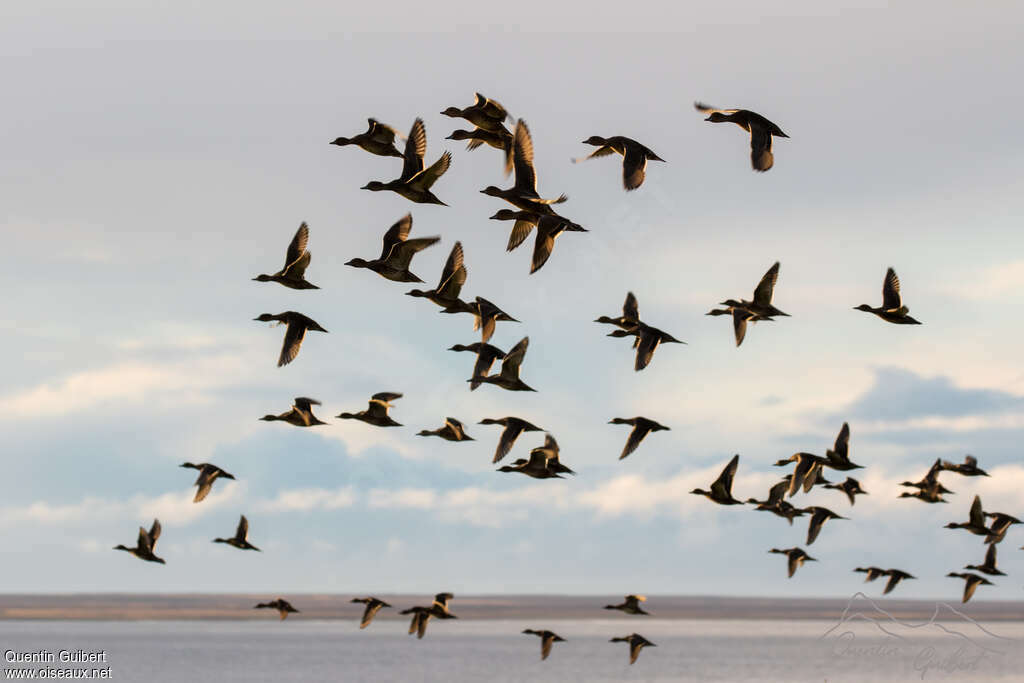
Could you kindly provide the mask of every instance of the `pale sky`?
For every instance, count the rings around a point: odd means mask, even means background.
[[[527,2],[492,10],[472,3],[420,4],[225,3],[194,9],[154,2],[60,3],[6,3],[0,10],[0,55],[4,76],[0,281],[4,291],[0,417],[6,495],[0,503],[4,591],[304,591],[656,593],[845,596],[863,587],[852,567],[874,563],[915,573],[897,596],[956,599],[963,585],[943,575],[984,559],[980,539],[941,525],[964,520],[975,492],[988,508],[1021,516],[1024,363],[1018,351],[1024,280],[1024,142],[1017,115],[1024,107],[1020,3],[905,3],[847,8],[816,2],[699,6],[631,2],[628,14]],[[467,388],[473,358],[444,349],[478,339],[467,316],[442,316],[431,303],[402,295],[409,287],[342,264],[355,256],[374,257],[386,227],[411,210],[414,236],[442,235],[441,243],[417,256],[412,267],[432,287],[455,240],[463,242],[469,274],[463,297],[485,296],[523,322],[500,324],[492,342],[505,350],[530,335],[522,377],[538,394]],[[497,99],[532,128],[540,192],[571,197],[560,209],[592,232],[563,235],[543,270],[529,276],[529,245],[506,255],[508,225],[487,218],[507,204],[477,192],[487,184],[505,186],[499,152],[443,139],[468,123],[437,114],[447,106],[468,106],[477,90]],[[735,495],[761,498],[782,471],[770,464],[799,450],[823,454],[845,419],[852,425],[851,453],[868,494],[851,509],[841,493],[817,490],[797,503],[825,505],[853,520],[830,522],[812,547],[804,546],[806,523],[714,504],[687,491],[708,485],[734,452],[741,455]],[[451,208],[419,205],[360,186],[398,176],[401,163],[327,142],[362,131],[370,115],[406,132],[417,115],[426,121],[429,162],[451,149],[454,163],[433,189]],[[552,431],[577,478],[543,482],[494,472],[490,460],[501,429],[475,423],[517,414]],[[755,326],[736,350],[728,319],[703,316],[721,299],[749,297],[761,275],[777,259],[782,265],[774,302],[793,317]],[[750,171],[748,137],[735,126],[704,123],[692,101],[758,110],[792,136],[774,143],[776,166],[764,175]],[[638,294],[642,319],[689,343],[659,348],[649,369],[635,374],[629,345],[590,321],[617,313],[628,290]],[[649,165],[645,186],[626,195],[616,158],[572,165],[590,135],[635,137],[668,161]],[[993,478],[942,477],[957,494],[942,506],[897,499],[902,479],[920,479],[936,456],[959,460],[969,451]],[[303,219],[311,226],[309,279],[323,289],[298,292],[250,278],[279,268],[289,239]],[[275,368],[282,333],[251,318],[291,309],[310,315],[331,332],[310,335],[292,366]],[[851,307],[880,302],[882,277],[891,264],[919,327],[889,325]],[[383,430],[332,418],[384,390],[405,393],[392,412],[403,429]],[[1003,577],[976,598],[1019,600],[1023,533],[1014,528],[999,549]],[[158,567],[112,551],[157,515],[164,527]],[[216,463],[239,477],[194,506],[184,461]],[[256,420],[287,409],[293,396],[315,396],[327,426],[304,430]],[[639,414],[671,426],[618,462],[629,429],[607,420]],[[440,426],[447,414],[462,420],[475,443],[451,443],[414,435]],[[766,550],[797,545],[821,560],[786,580],[784,561]],[[244,512],[258,556],[209,543],[231,532]],[[543,436],[524,435],[509,458],[524,457]]]

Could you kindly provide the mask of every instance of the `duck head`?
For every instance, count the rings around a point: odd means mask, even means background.
[[[252,279],[255,281],[265,282],[273,280],[271,276],[266,274],[261,274],[256,277]]]
[[[256,321],[267,322],[272,322],[276,321],[274,315],[267,313],[265,313],[252,320]]]
[[[716,112],[711,113],[705,120],[711,122],[725,122],[730,120],[729,116],[721,112]]]
[[[373,191],[381,191],[387,189],[384,183],[377,181],[371,181],[361,188],[362,189]]]
[[[448,136],[444,139],[450,139],[460,141],[464,140],[473,139],[473,133],[469,131],[461,130],[455,130]]]
[[[597,146],[602,146],[606,144],[606,140],[602,137],[598,136],[590,136],[581,143],[586,144]]]
[[[490,196],[501,197],[502,193],[501,189],[497,187],[492,185],[487,187],[479,192],[486,194]]]
[[[861,305],[854,307],[853,306],[853,310],[858,310],[862,311],[871,312],[872,311],[872,307],[870,305],[866,304],[861,304]]]
[[[366,260],[357,257],[352,259],[344,264],[344,265],[361,268],[365,268],[368,267],[368,263]]]
[[[407,295],[416,297],[421,298],[427,296],[427,292],[419,289],[413,289],[405,293]]]
[[[440,114],[455,118],[462,117],[462,110],[456,107],[449,107],[444,110],[440,112]]]
[[[498,211],[489,219],[493,220],[501,220],[505,221],[510,220],[519,220],[518,212],[507,209],[502,209]]]
[[[339,137],[330,143],[328,143],[332,145],[343,146],[351,144],[351,142],[348,138],[344,137]]]

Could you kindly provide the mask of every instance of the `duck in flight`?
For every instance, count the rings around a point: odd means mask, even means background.
[[[619,457],[619,461],[625,458],[635,451],[643,440],[649,433],[658,431],[669,430],[670,428],[644,417],[622,418],[616,417],[609,421],[609,424],[627,424],[633,427],[625,445]]]
[[[165,560],[155,555],[154,552],[155,545],[161,534],[162,528],[158,519],[154,519],[151,529],[147,532],[145,528],[140,526],[136,547],[130,548],[119,544],[112,549],[125,551],[142,560],[156,563],[165,564]]]
[[[263,322],[272,322],[277,325],[285,324],[286,328],[282,347],[276,367],[282,367],[292,362],[297,356],[307,331],[317,331],[327,333],[326,329],[322,328],[317,322],[302,314],[292,311],[288,311],[278,314],[264,313],[253,320]]]
[[[617,153],[623,157],[623,186],[628,192],[640,187],[644,183],[647,160],[665,162],[649,148],[634,140],[623,136],[616,136],[605,138],[598,136],[591,136],[582,142],[599,148],[587,156],[577,159],[573,159],[573,163]]]
[[[455,130],[446,138],[459,141],[468,141],[466,147],[468,151],[474,150],[485,144],[489,146],[502,151],[504,155],[504,169],[506,177],[512,172],[513,164],[514,135],[502,125],[498,131],[490,131],[478,128],[471,131],[463,130]]]
[[[383,237],[381,254],[379,258],[367,261],[361,258],[354,258],[344,264],[348,266],[369,269],[387,279],[399,282],[424,282],[409,270],[412,258],[422,250],[440,241],[440,236],[409,239],[412,223],[412,214],[407,214],[389,228]]]
[[[985,525],[985,518],[980,497],[976,494],[969,512],[969,518],[967,522],[960,523],[954,522],[947,523],[944,528],[957,529],[964,529],[976,535],[989,536],[992,530]]]
[[[826,461],[822,465],[840,471],[845,471],[862,468],[862,466],[852,463],[849,458],[849,451],[850,429],[848,423],[844,422],[832,448],[827,450],[825,455]]]
[[[393,128],[379,122],[375,119],[368,118],[368,130],[351,138],[339,137],[329,144],[339,146],[355,145],[372,154],[381,156],[402,158],[403,154],[395,147],[394,142],[396,137],[403,139]]]
[[[476,296],[474,304],[470,305],[469,311],[474,317],[474,331],[479,330],[481,334],[481,342],[487,343],[493,335],[497,321],[519,322],[491,302],[482,297]],[[446,310],[443,312],[462,312]]]
[[[541,638],[541,661],[546,660],[550,654],[554,642],[566,642],[564,638],[549,630],[541,630],[525,629],[521,633],[535,635]]]
[[[765,172],[772,168],[774,161],[772,150],[772,141],[773,137],[789,138],[786,134],[775,124],[759,114],[745,109],[722,109],[695,102],[695,108],[699,111],[710,115],[705,120],[711,122],[731,122],[738,125],[750,134],[751,156],[751,163],[754,171]]]
[[[444,426],[435,430],[422,430],[417,434],[420,436],[437,436],[449,441],[470,441],[475,440],[466,433],[463,424],[457,419],[450,417],[446,417]]]
[[[318,400],[304,397],[295,397],[292,408],[287,412],[277,415],[268,414],[258,419],[265,421],[284,421],[295,426],[302,427],[306,427],[329,424],[318,419],[312,412],[312,405],[322,405]]]
[[[454,597],[452,593],[441,593],[436,595],[433,604],[429,607],[415,606],[400,612],[400,614],[413,614],[408,633],[411,634],[416,633],[418,639],[422,639],[426,632],[427,623],[432,616],[441,619],[456,619],[455,615],[450,613],[447,602]]]
[[[802,549],[798,547],[783,549],[773,548],[768,551],[769,553],[782,554],[787,556],[788,560],[788,578],[792,578],[799,567],[802,567],[805,561],[817,561],[816,558],[811,557]]]
[[[374,426],[383,427],[398,427],[403,426],[390,417],[388,411],[391,406],[391,402],[401,398],[404,394],[392,392],[381,392],[373,395],[369,401],[367,409],[356,413],[344,412],[335,417],[342,419],[355,419]]]
[[[819,506],[812,506],[804,509],[804,511],[812,515],[809,524],[806,545],[811,545],[817,538],[824,524],[831,519],[848,519],[837,514],[826,508]]]
[[[291,605],[288,601],[281,598],[278,598],[273,601],[263,603],[259,603],[252,608],[255,609],[273,609],[278,611],[281,620],[286,619],[289,613],[299,613],[299,611]]]
[[[938,479],[938,474],[942,471],[941,460],[937,459],[931,467],[923,479],[917,482],[904,481],[900,483],[901,486],[915,488],[919,490],[915,493],[904,492],[898,497],[903,498],[915,497],[927,503],[948,503],[941,496],[945,494],[953,494],[954,492],[948,489],[941,484]]]
[[[196,464],[189,462],[185,462],[179,466],[185,468],[189,468],[198,470],[199,474],[194,484],[198,488],[192,502],[197,503],[205,499],[211,490],[215,480],[221,478],[234,480],[235,476],[210,463],[202,463]]]
[[[468,345],[456,344],[449,348],[450,351],[463,352],[471,352],[476,354],[476,360],[473,371],[472,376],[476,377],[487,376],[495,359],[504,359],[506,354],[498,348],[492,345],[482,342],[475,342]],[[470,390],[474,390],[480,386],[480,381],[471,381],[470,386]]]
[[[462,109],[455,107],[449,107],[439,113],[454,118],[462,118],[470,122],[479,129],[494,133],[507,132],[504,123],[510,116],[504,106],[495,100],[490,99],[479,93],[475,93],[475,101],[472,106]]]
[[[628,292],[622,308],[622,315],[617,317],[601,316],[593,322],[613,325],[625,331],[631,331],[638,327],[640,322],[638,310],[638,301],[633,292]]]
[[[554,214],[551,204],[558,204],[567,201],[567,196],[563,194],[553,199],[541,198],[536,189],[537,181],[534,165],[534,149],[531,135],[525,122],[519,119],[515,129],[513,147],[513,166],[515,175],[513,188],[501,189],[493,185],[481,190],[481,193],[500,198],[521,209],[543,214]]]
[[[554,247],[555,240],[564,232],[589,232],[586,229],[557,215],[540,215],[536,224],[537,229],[532,257],[530,275],[534,274],[544,266],[550,257]]]
[[[625,642],[629,644],[630,648],[630,665],[636,662],[641,650],[645,647],[649,646],[654,647],[657,645],[638,634],[634,633],[624,637],[617,637],[613,638],[608,642]]]
[[[456,242],[450,253],[441,275],[440,281],[435,289],[425,291],[418,289],[413,289],[405,294],[420,298],[425,298],[444,309],[456,308],[465,309],[469,306],[460,299],[459,295],[467,277],[467,271],[464,265],[464,255],[461,242]]]
[[[917,579],[913,575],[898,569],[886,569],[881,574],[889,577],[882,594],[885,595],[889,594],[902,580],[911,579]]]
[[[996,544],[990,544],[987,549],[985,557],[984,563],[980,565],[967,565],[963,568],[978,571],[990,575],[998,575],[1005,576],[1005,573],[998,569],[997,564],[997,553]]]
[[[498,375],[492,375],[476,376],[466,381],[472,383],[480,383],[493,384],[501,388],[511,391],[535,391],[519,378],[520,368],[525,356],[529,343],[529,337],[524,337],[505,355]]]
[[[852,571],[856,572],[866,573],[865,583],[874,581],[885,573],[886,570],[875,566],[870,566],[868,567],[857,567]]]
[[[501,418],[486,418],[480,421],[479,424],[488,425],[500,425],[504,427],[493,458],[492,463],[496,463],[503,459],[510,451],[519,435],[524,432],[543,431],[542,429],[520,418],[510,416]]]
[[[900,281],[893,268],[889,267],[883,283],[883,302],[881,307],[873,307],[867,304],[861,304],[853,309],[871,313],[888,322],[895,324],[912,324],[917,325],[922,323],[908,315],[910,309],[902,304],[900,290]]]
[[[320,289],[315,285],[309,283],[304,276],[311,259],[310,253],[307,249],[309,231],[307,223],[302,222],[287,249],[285,265],[282,269],[272,275],[260,274],[252,280],[263,282],[275,282],[292,289]]]
[[[719,304],[748,312],[752,315],[748,320],[755,319],[770,319],[776,316],[789,317],[789,314],[783,312],[772,304],[774,290],[778,277],[781,262],[776,261],[765,273],[754,291],[752,301],[728,299]]]
[[[710,490],[706,491],[699,488],[694,489],[689,493],[694,494],[702,495],[714,502],[723,505],[743,505],[743,501],[737,500],[733,497],[731,489],[736,472],[738,468],[739,455],[737,453],[729,462],[715,481],[710,485]]]
[[[386,183],[379,181],[371,181],[360,189],[375,191],[392,191],[413,202],[448,206],[430,191],[436,181],[450,168],[452,153],[445,151],[439,159],[430,166],[425,168],[424,161],[427,145],[425,129],[422,119],[416,118],[405,145],[403,170],[399,178]]]
[[[560,462],[560,449],[558,443],[550,433],[546,433],[544,445],[531,450],[531,457],[535,454],[543,456],[546,460],[546,466],[549,471],[558,474],[569,474],[574,475],[577,473]]]
[[[768,511],[787,520],[791,526],[795,517],[803,516],[805,512],[801,508],[797,508],[783,499],[790,486],[791,475],[771,487],[767,499],[762,501],[754,498],[748,498],[747,503],[754,504],[757,511]]]
[[[551,435],[547,433],[544,446],[531,449],[529,459],[518,458],[513,464],[501,467],[496,471],[503,472],[517,472],[537,479],[562,478],[561,473],[575,474],[572,470],[560,463],[558,444]]]
[[[963,463],[953,463],[949,461],[941,461],[939,469],[943,471],[948,471],[955,472],[963,476],[984,476],[989,477],[988,473],[977,466],[977,459],[973,456],[969,454],[965,456]]]
[[[728,315],[732,317],[736,347],[740,346],[745,338],[748,322],[753,323],[764,320],[774,320],[770,317],[756,315],[745,309],[730,306],[723,309],[713,309],[704,315],[719,316]]]
[[[774,465],[781,467],[793,462],[798,463],[789,477],[789,487],[786,494],[791,497],[802,488],[805,493],[809,492],[814,485],[822,483],[830,483],[822,479],[822,469],[827,459],[816,455],[804,452],[793,453],[790,458],[778,460]]]
[[[686,344],[686,343],[659,329],[639,321],[634,328],[613,330],[608,336],[617,337],[636,336],[634,347],[636,351],[634,370],[638,372],[644,369],[649,365],[658,346],[663,343],[675,343]]]
[[[627,614],[634,615],[649,615],[649,613],[643,610],[640,606],[640,602],[645,602],[647,598],[642,595],[626,595],[622,603],[615,605],[605,605],[603,609],[621,611]]]
[[[354,598],[349,602],[356,603],[361,603],[366,605],[365,609],[363,613],[360,625],[360,629],[365,629],[372,621],[374,617],[382,608],[386,607],[390,608],[391,605],[373,596],[362,598]]]
[[[550,233],[564,222],[566,226],[561,230],[573,232],[589,232],[578,224],[555,213],[543,213],[532,210],[519,210],[501,209],[491,216],[490,220],[515,221],[505,250],[511,252],[523,243],[534,228],[543,223],[545,232]]]
[[[970,573],[960,573],[950,572],[945,576],[955,578],[961,578],[965,580],[964,593],[963,591],[962,603],[967,603],[971,598],[979,585],[994,585],[992,582],[976,574]]]
[[[859,481],[851,477],[847,477],[845,481],[840,484],[825,484],[823,488],[837,490],[844,492],[850,501],[851,506],[855,504],[855,495],[867,495],[867,492],[862,489]]]
[[[1019,519],[1008,514],[996,512],[994,513],[984,512],[985,518],[991,518],[990,532],[985,541],[986,544],[999,544],[1003,539],[1010,526],[1022,523]]]
[[[249,542],[248,537],[249,525],[246,517],[242,515],[239,522],[234,536],[229,538],[215,538],[212,542],[219,543],[224,543],[236,548],[243,550],[251,550],[260,551],[260,549]]]

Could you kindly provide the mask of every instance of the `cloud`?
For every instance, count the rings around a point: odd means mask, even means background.
[[[257,503],[256,508],[261,511],[271,513],[299,511],[308,511],[316,509],[327,510],[333,510],[350,507],[356,503],[356,496],[353,488],[351,486],[332,490],[314,488],[289,490],[281,492],[273,499]]]
[[[994,389],[974,389],[957,387],[947,376],[923,377],[905,369],[890,367],[876,368],[874,384],[844,411],[845,415],[882,422],[899,422],[914,418],[938,417],[943,418],[984,415],[988,416],[1024,410],[1024,397]]]

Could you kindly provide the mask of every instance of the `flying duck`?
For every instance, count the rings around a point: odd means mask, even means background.
[[[805,493],[809,492],[813,486],[820,483],[819,478],[822,473],[822,468],[826,460],[820,456],[804,452],[798,452],[786,459],[779,459],[774,466],[784,466],[792,462],[797,462],[796,466],[789,478],[789,488],[786,494],[791,497],[802,488]]]
[[[985,518],[993,518],[990,527],[990,533],[986,538],[985,543],[990,544],[996,544],[1002,541],[1010,526],[1021,523],[1021,520],[1008,514],[996,512],[994,513],[984,512]]]
[[[805,512],[783,499],[790,486],[791,476],[783,479],[769,489],[768,498],[763,501],[752,498],[747,499],[747,503],[754,504],[757,511],[768,511],[787,520],[791,526],[795,517],[803,516]]]
[[[797,546],[792,548],[784,549],[772,548],[768,553],[773,553],[786,555],[788,559],[788,578],[792,578],[799,567],[802,567],[805,561],[817,561],[816,558],[811,557],[802,549]]]
[[[299,613],[299,610],[295,609],[289,602],[281,598],[278,598],[272,601],[255,605],[253,609],[262,609],[260,608],[274,609],[278,611],[281,620],[286,619],[289,613]]]
[[[731,490],[734,477],[738,467],[739,456],[737,453],[729,462],[718,477],[711,485],[709,492],[698,488],[693,489],[690,493],[702,495],[714,502],[723,505],[742,505],[744,501],[736,500],[733,496]]]
[[[889,578],[883,591],[883,595],[889,594],[902,580],[909,579],[917,579],[913,575],[898,569],[887,569],[881,573]]]
[[[635,336],[636,340],[634,345],[636,352],[634,371],[640,371],[646,368],[652,360],[656,348],[662,343],[675,343],[686,344],[686,343],[659,329],[639,321],[635,327],[630,329],[616,329],[607,335],[616,337]]]
[[[468,140],[466,149],[471,151],[485,144],[502,151],[504,155],[504,168],[506,176],[512,172],[514,139],[513,134],[502,125],[499,130],[493,131],[477,128],[472,131],[460,130],[453,131],[446,139],[459,140],[457,141]]]
[[[437,436],[449,441],[468,441],[474,439],[465,433],[464,427],[460,421],[451,417],[445,417],[445,425],[441,428],[434,430],[422,430],[417,434],[420,436]]]
[[[849,449],[850,429],[848,423],[844,422],[840,431],[835,441],[833,449],[828,449],[825,456],[826,460],[823,464],[824,467],[829,467],[836,470],[843,471],[863,468],[853,463],[849,460]]]
[[[921,323],[908,315],[909,308],[901,304],[900,281],[893,268],[889,267],[887,271],[883,285],[883,306],[875,308],[867,304],[861,304],[853,309],[871,313],[890,323],[897,324],[912,324],[916,325]]]
[[[976,570],[989,575],[1007,575],[997,568],[997,555],[996,544],[990,544],[987,549],[985,557],[984,563],[980,565],[966,565],[964,569]]]
[[[378,181],[371,181],[360,189],[375,191],[390,190],[415,203],[447,205],[431,192],[431,186],[449,169],[451,162],[451,153],[446,151],[440,158],[429,167],[424,168],[424,158],[427,146],[425,129],[422,119],[416,118],[405,145],[403,170],[399,178],[385,183]]]
[[[534,228],[544,222],[546,234],[551,232],[556,228],[560,228],[558,234],[562,231],[583,232],[589,232],[585,228],[574,222],[553,212],[549,213],[543,213],[531,210],[517,210],[501,209],[491,216],[490,220],[515,221],[507,243],[506,250],[510,253],[524,242]],[[564,227],[560,227],[562,222],[566,223]]]
[[[840,484],[827,484],[823,487],[827,489],[840,490],[846,494],[850,502],[851,506],[855,504],[855,494],[867,495],[867,492],[862,489],[858,480],[848,476],[845,481]]]
[[[395,136],[402,138],[393,128],[379,122],[373,118],[369,118],[367,131],[350,138],[338,137],[329,144],[339,146],[355,145],[370,153],[381,156],[402,158],[403,154],[395,147],[394,142]]]
[[[435,596],[433,604],[429,607],[417,606],[401,611],[400,614],[413,614],[408,634],[416,633],[418,639],[422,639],[426,631],[427,623],[432,616],[441,619],[456,619],[456,615],[450,613],[447,602],[455,596],[451,593],[440,593]]]
[[[589,232],[586,229],[557,215],[541,215],[538,219],[534,248],[532,257],[530,274],[534,274],[545,265],[552,252],[556,238],[564,232]]]
[[[773,320],[773,318],[766,316],[756,315],[745,309],[731,306],[724,309],[713,309],[704,315],[718,316],[729,315],[732,317],[736,347],[740,346],[745,338],[746,331],[748,322],[754,323],[763,320]]]
[[[634,633],[624,637],[617,637],[613,638],[608,642],[625,642],[630,644],[630,664],[634,664],[640,653],[641,649],[647,646],[655,646],[657,645],[638,634]]]
[[[553,214],[554,212],[550,205],[566,202],[568,198],[563,194],[554,199],[542,199],[536,189],[537,182],[534,164],[534,152],[532,138],[525,122],[520,119],[515,128],[513,148],[513,166],[515,174],[515,181],[513,187],[504,190],[492,185],[485,188],[482,193],[503,199],[520,209],[546,214]]]
[[[531,450],[531,457],[535,454],[542,455],[546,460],[546,466],[549,471],[557,474],[561,474],[565,473],[573,475],[577,473],[560,462],[560,449],[556,440],[550,433],[546,433],[544,445]]]
[[[198,487],[193,502],[197,503],[205,499],[209,493],[216,478],[222,478],[234,480],[235,476],[210,463],[204,463],[194,464],[189,462],[185,462],[179,466],[185,468],[197,469],[199,473],[194,485]]]
[[[251,550],[260,551],[259,548],[251,544],[248,540],[248,522],[246,517],[242,515],[238,524],[234,537],[228,538],[215,538],[212,542],[219,543],[224,543],[242,550]]]
[[[866,573],[865,583],[874,581],[881,576],[884,575],[886,570],[875,566],[871,566],[867,567],[859,567],[852,570],[856,572]]]
[[[976,535],[988,536],[991,532],[990,528],[986,527],[985,522],[985,516],[983,512],[980,496],[976,495],[972,503],[969,514],[969,521],[961,523],[951,522],[946,524],[944,528],[957,529],[965,529]]]
[[[461,352],[468,351],[476,354],[476,360],[473,371],[473,377],[486,376],[489,372],[495,359],[503,359],[506,354],[496,347],[486,343],[480,342],[475,342],[469,345],[455,344],[447,350]],[[470,385],[470,390],[475,390],[481,383],[477,381],[472,381]]]
[[[470,304],[470,311],[474,317],[474,330],[480,330],[482,342],[486,343],[493,335],[497,321],[520,322],[483,297],[476,296],[474,304]],[[446,310],[443,312],[455,312]]]
[[[759,114],[745,109],[721,109],[695,102],[695,108],[700,112],[710,114],[705,120],[712,122],[733,122],[750,133],[751,155],[752,166],[755,171],[764,172],[772,168],[774,161],[772,150],[772,137],[789,137],[775,124]]]
[[[968,602],[971,598],[979,585],[994,585],[992,582],[976,574],[970,573],[959,573],[951,572],[946,575],[947,577],[960,578],[965,579],[965,585],[962,599],[962,603]]]
[[[312,413],[312,405],[321,405],[320,402],[314,399],[303,397],[295,397],[292,408],[287,412],[277,415],[268,414],[259,419],[263,421],[284,421],[295,426],[301,427],[305,427],[328,424],[328,423],[321,421]]]
[[[470,122],[479,129],[491,132],[498,132],[505,130],[504,121],[510,117],[506,109],[497,101],[490,99],[479,93],[475,93],[475,104],[464,109],[460,109],[456,107],[449,107],[439,113],[454,118],[462,118]]]
[[[363,598],[354,598],[349,602],[356,603],[361,603],[366,605],[365,609],[363,613],[360,625],[360,629],[365,629],[371,622],[380,609],[386,607],[391,608],[390,604],[371,596]]]
[[[139,526],[139,533],[136,547],[130,548],[119,544],[112,549],[125,551],[142,560],[165,564],[165,560],[159,557],[154,554],[154,547],[161,534],[162,528],[158,519],[154,519],[151,529],[147,532],[144,527]]]
[[[778,277],[781,262],[776,261],[765,273],[754,291],[752,301],[728,299],[719,304],[744,310],[761,319],[769,319],[775,316],[782,316],[789,317],[789,314],[783,312],[772,304],[773,293]]]
[[[640,603],[646,601],[646,597],[642,595],[626,595],[623,603],[616,605],[605,605],[604,609],[621,611],[627,614],[636,615],[650,615],[640,607]]]
[[[628,424],[634,426],[619,457],[620,461],[625,458],[636,450],[648,433],[658,431],[669,430],[670,428],[644,417],[636,417],[627,419],[615,417],[608,424]]]
[[[634,330],[640,323],[638,309],[638,301],[633,292],[628,292],[622,308],[622,315],[617,317],[601,316],[593,321],[594,322],[613,325],[623,330],[630,331]]]
[[[467,277],[467,271],[464,265],[464,256],[461,242],[456,242],[450,253],[441,275],[440,281],[435,289],[426,291],[414,288],[405,294],[420,298],[425,298],[444,309],[453,308],[464,308],[469,305],[460,299],[459,295]]]
[[[521,633],[535,635],[541,637],[541,661],[546,660],[550,653],[554,642],[567,642],[555,633],[549,630],[541,630],[525,629]]]
[[[380,392],[372,396],[366,410],[355,413],[344,412],[335,417],[342,419],[355,419],[374,426],[383,427],[396,427],[402,425],[391,418],[388,412],[392,402],[402,397],[402,393],[386,392]]]
[[[312,257],[307,249],[309,231],[307,223],[302,222],[289,245],[286,255],[285,267],[272,275],[260,274],[252,280],[263,282],[273,281],[293,289],[320,289],[304,279],[304,275]]]
[[[253,320],[263,322],[273,322],[277,324],[283,324],[287,326],[280,355],[277,364],[279,368],[292,362],[297,356],[307,330],[327,333],[327,330],[321,327],[317,322],[302,314],[292,311],[287,311],[277,314],[264,313]]]
[[[502,361],[501,369],[498,375],[475,376],[465,381],[470,382],[493,384],[507,390],[514,391],[536,391],[519,379],[520,367],[525,357],[529,342],[529,337],[524,337],[507,353]]]
[[[518,472],[536,479],[559,478],[564,478],[550,466],[550,456],[554,454],[557,458],[557,444],[551,436],[547,435],[545,447],[533,448],[530,453],[529,459],[518,458],[512,465],[503,466],[496,471],[503,472]],[[554,443],[554,448],[549,447]]]
[[[352,259],[344,264],[353,267],[369,269],[390,280],[400,282],[424,282],[409,270],[412,258],[420,251],[440,241],[440,236],[412,239],[408,239],[412,224],[412,214],[407,214],[388,229],[383,238],[381,257],[369,261],[359,258]]]
[[[812,515],[809,525],[806,544],[811,545],[816,540],[825,522],[832,519],[848,519],[837,514],[826,508],[818,506],[804,507],[804,511]]]
[[[504,427],[493,458],[492,463],[496,463],[503,459],[510,451],[519,435],[524,432],[544,430],[520,418],[511,416],[500,418],[486,418],[480,421],[479,424],[490,425],[498,424]]]
[[[971,455],[965,455],[963,463],[953,463],[949,461],[941,461],[939,470],[955,472],[964,476],[989,476],[988,473],[977,466],[977,459]]]
[[[597,150],[586,156],[578,159],[573,159],[573,163],[617,153],[623,156],[623,187],[628,191],[635,190],[644,183],[647,160],[665,162],[651,150],[645,146],[629,138],[621,136],[615,136],[608,138],[597,136],[591,136],[582,143],[597,146]]]

